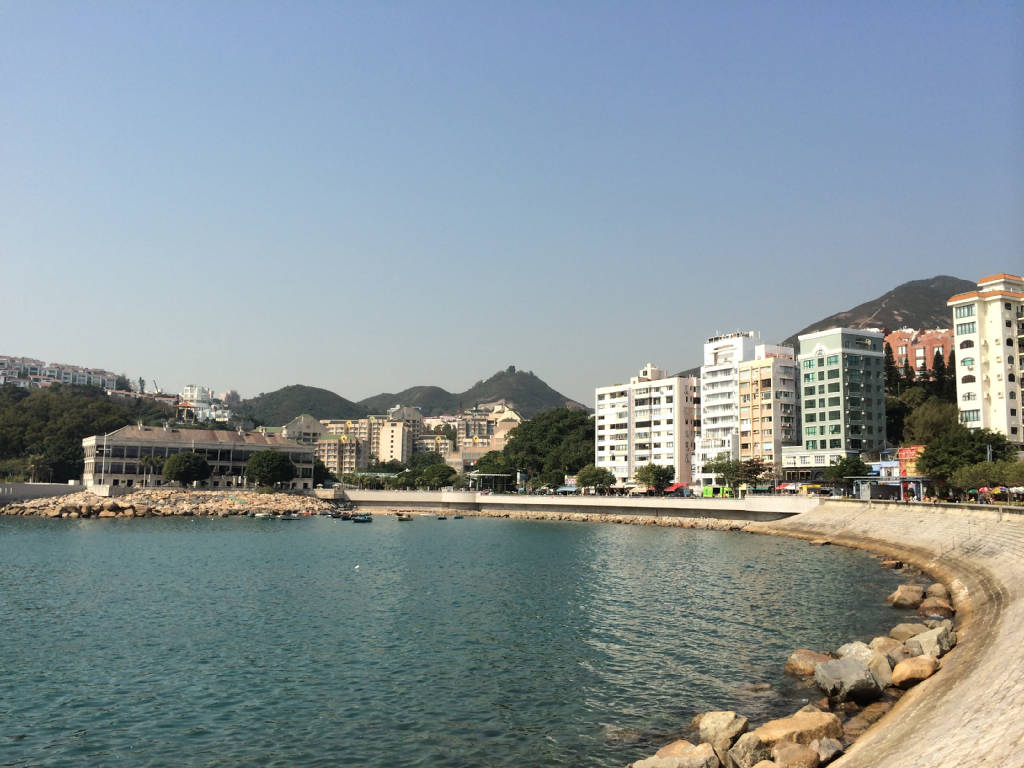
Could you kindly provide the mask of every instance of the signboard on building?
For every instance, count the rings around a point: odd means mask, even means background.
[[[924,450],[925,446],[917,445],[898,449],[897,456],[900,466],[900,477],[914,476],[918,476],[917,465],[917,461],[919,457]]]

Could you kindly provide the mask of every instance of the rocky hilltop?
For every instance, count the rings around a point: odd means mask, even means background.
[[[273,514],[318,514],[336,509],[332,503],[312,497],[281,493],[262,493],[250,490],[210,491],[179,489],[140,489],[130,494],[114,498],[101,497],[87,491],[56,497],[43,498],[0,507],[0,514],[57,518],[122,518],[178,516],[209,516],[222,517],[247,514],[251,512],[267,512]]]

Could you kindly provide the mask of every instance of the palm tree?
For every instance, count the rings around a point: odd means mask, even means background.
[[[147,470],[145,485],[148,486],[150,477],[154,474],[159,474],[162,469],[165,460],[164,457],[160,457],[149,455],[144,455],[140,457],[140,462]]]

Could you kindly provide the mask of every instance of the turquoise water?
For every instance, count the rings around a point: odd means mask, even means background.
[[[403,523],[381,516],[370,526],[316,517],[292,522],[246,519],[44,520],[0,517],[0,765],[376,766],[622,766],[677,736],[695,713],[708,709],[735,709],[756,720],[789,713],[812,694],[781,672],[787,654],[797,647],[825,649],[890,628],[903,616],[883,603],[899,579],[862,553],[765,536],[649,527],[475,519]]]

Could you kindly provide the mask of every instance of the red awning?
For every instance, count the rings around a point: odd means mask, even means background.
[[[666,492],[671,492],[683,488],[687,487],[687,483],[674,483],[665,489]]]

